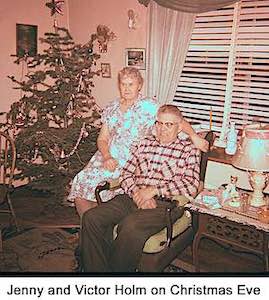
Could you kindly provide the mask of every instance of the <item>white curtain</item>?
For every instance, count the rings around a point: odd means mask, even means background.
[[[147,59],[146,88],[146,96],[157,98],[157,100],[160,104],[171,103],[173,99],[181,72],[184,64],[190,41],[195,19],[195,14],[176,11],[159,6],[157,3],[151,1],[149,9],[149,18],[147,42]]]

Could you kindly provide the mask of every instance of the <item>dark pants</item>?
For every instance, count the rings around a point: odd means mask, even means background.
[[[128,195],[119,195],[111,200],[95,208],[89,210],[83,215],[82,222],[81,248],[82,256],[82,263],[84,271],[89,272],[135,272],[140,259],[145,242],[150,236],[156,233],[166,226],[166,207],[172,203],[157,201],[157,208],[153,209],[138,209],[136,205]],[[172,209],[172,219],[173,221],[182,216],[179,209]],[[119,223],[118,234],[117,238],[113,241],[113,227]]]

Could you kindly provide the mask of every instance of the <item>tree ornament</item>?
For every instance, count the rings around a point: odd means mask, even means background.
[[[55,32],[56,34],[58,30],[58,23],[56,18],[54,18],[53,25]]]
[[[58,170],[63,171],[64,171],[65,174],[68,169],[68,165],[67,162],[64,163],[59,165]]]
[[[74,101],[70,100],[67,106],[66,115],[70,117],[73,115],[73,108],[74,110],[73,106],[73,102]]]
[[[54,158],[56,161],[56,163],[59,159],[60,156],[61,158],[62,152],[59,146],[57,144],[55,145],[51,148],[49,148],[49,151],[53,154]]]
[[[65,154],[64,150],[62,149],[60,156],[61,159],[64,159],[66,157]]]
[[[34,156],[32,160],[33,161],[35,161],[37,159],[39,150],[37,149],[39,148],[35,148],[34,152]]]
[[[83,133],[83,138],[87,138],[89,135],[89,134],[85,128],[85,131]]]
[[[17,128],[25,126],[24,125],[24,117],[20,114],[16,119],[15,125]]]
[[[63,151],[61,154],[61,158],[68,158],[72,156],[74,154],[78,147],[81,141],[84,136],[84,132],[86,131],[85,124],[85,122],[84,122],[81,128],[79,136],[75,145],[72,150],[71,150],[69,154],[65,155]],[[63,156],[62,154],[63,152]]]
[[[51,16],[54,16],[52,15],[59,13],[57,14],[63,15],[63,10],[64,0],[52,0],[51,2],[47,2],[46,5],[48,7],[51,9]]]

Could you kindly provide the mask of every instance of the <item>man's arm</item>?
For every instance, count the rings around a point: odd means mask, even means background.
[[[196,148],[200,149],[201,151],[206,152],[208,151],[209,144],[206,140],[202,138],[197,134],[189,123],[184,119],[182,124],[183,126],[182,130],[183,128],[184,133],[186,133],[191,139]]]
[[[190,151],[188,156],[185,161],[185,169],[183,174],[177,173],[169,183],[163,184],[157,186],[158,194],[159,196],[170,197],[181,194],[187,196],[194,196],[197,192],[199,185],[200,161],[200,152],[197,148],[192,147],[191,151]],[[178,172],[181,169],[177,168]]]

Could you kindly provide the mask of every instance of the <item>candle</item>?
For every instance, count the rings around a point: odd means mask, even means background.
[[[210,108],[210,114],[209,127],[210,132],[212,129],[212,105]]]

